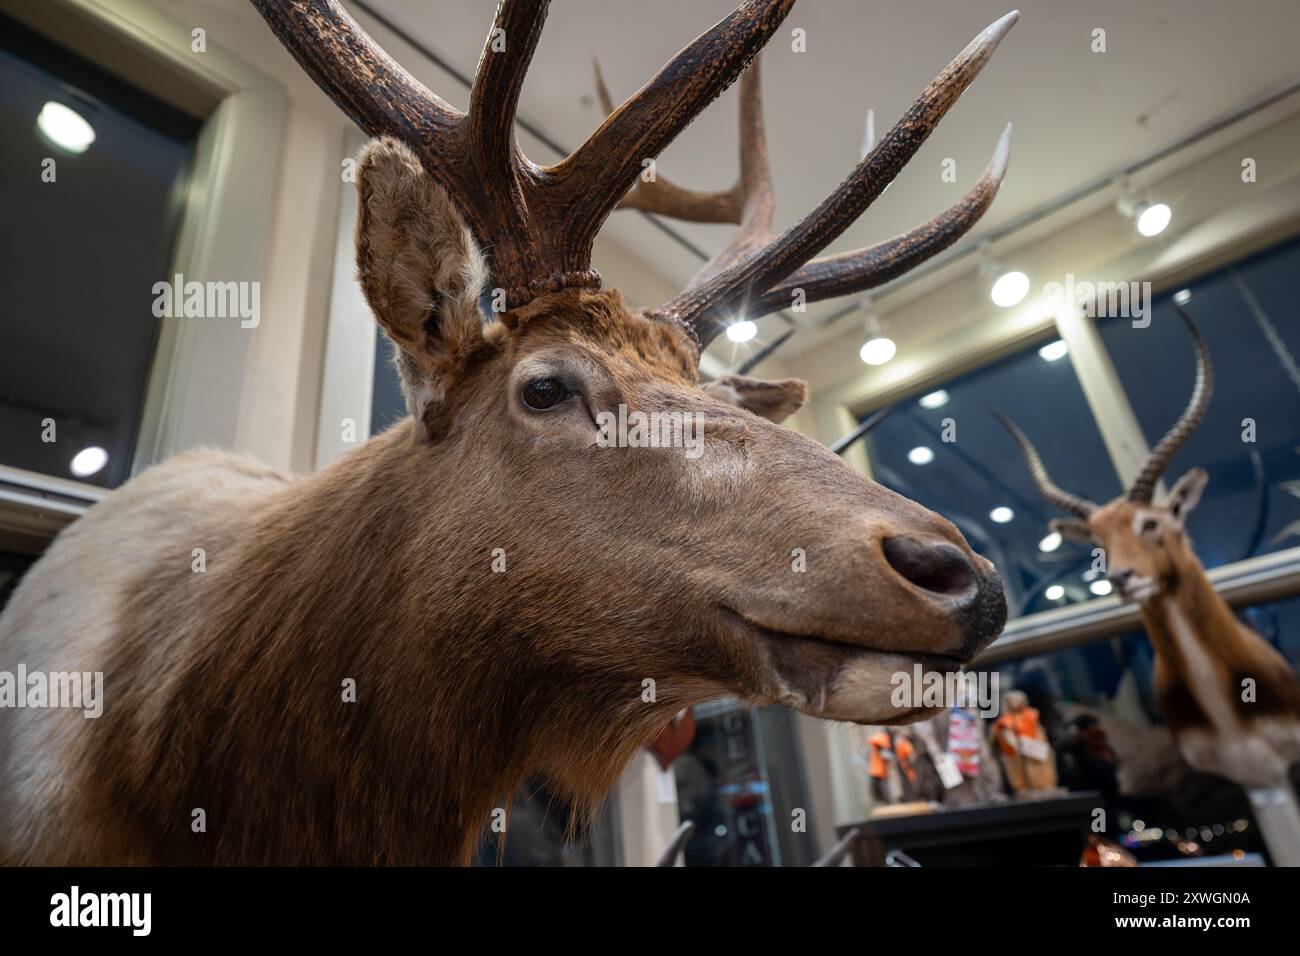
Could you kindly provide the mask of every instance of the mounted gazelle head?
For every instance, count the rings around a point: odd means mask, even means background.
[[[1193,336],[1197,358],[1195,387],[1187,409],[1153,450],[1128,492],[1103,506],[1061,490],[1052,481],[1034,447],[1020,429],[998,411],[994,411],[1022,449],[1039,492],[1050,502],[1073,515],[1069,518],[1051,520],[1051,529],[1075,541],[1099,543],[1105,551],[1107,575],[1123,599],[1144,602],[1155,600],[1199,566],[1185,534],[1186,517],[1197,504],[1208,479],[1204,468],[1194,468],[1181,477],[1162,503],[1152,502],[1156,484],[1175,454],[1205,416],[1213,391],[1213,368],[1205,343],[1188,313],[1177,305],[1173,306]]]
[[[786,306],[795,287],[814,301],[878,285],[946,247],[969,229],[994,199],[1006,168],[1009,136],[1004,132],[989,168],[964,199],[929,223],[868,249],[808,261],[845,230],[888,185],[983,66],[1018,16],[1013,12],[986,29],[941,73],[904,117],[817,210],[775,239],[769,239],[772,203],[756,65],[743,79],[741,183],[724,195],[637,182],[643,167],[742,72],[780,25],[794,0],[749,0],[687,47],[609,117],[577,151],[553,167],[532,164],[514,141],[514,117],[527,67],[539,40],[547,3],[501,0],[464,115],[430,92],[383,53],[334,0],[252,0],[278,37],[323,90],[374,139],[360,161],[357,254],[362,289],[393,343],[410,412],[407,492],[443,534],[480,554],[502,547],[511,563],[499,581],[463,581],[467,610],[494,631],[546,643],[538,658],[565,677],[600,675],[612,706],[634,705],[642,676],[656,678],[661,709],[643,728],[642,742],[689,700],[728,691],[753,701],[784,701],[813,713],[877,723],[902,717],[888,704],[889,675],[919,656],[957,666],[997,636],[1006,615],[998,577],[948,521],[856,474],[822,446],[776,424],[803,403],[805,385],[734,376],[700,387],[698,355],[737,313],[756,317]],[[590,267],[593,238],[619,204],[702,221],[736,221],[740,231],[680,295],[654,310],[632,309]],[[699,414],[705,450],[697,460],[663,448],[598,448],[598,414],[631,411]]]

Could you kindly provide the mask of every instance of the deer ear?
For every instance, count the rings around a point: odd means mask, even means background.
[[[712,396],[743,408],[754,414],[777,423],[782,422],[801,407],[807,399],[807,385],[804,381],[796,379],[773,381],[734,375],[727,375],[704,386],[704,390]]]
[[[1172,516],[1181,525],[1185,520],[1187,515],[1197,506],[1208,481],[1208,474],[1204,468],[1198,467],[1190,470],[1177,481],[1170,493],[1165,505]]]
[[[395,139],[383,138],[371,141],[362,152],[358,167],[358,209],[356,249],[359,282],[376,319],[397,348],[395,357],[409,411],[428,423],[431,405],[438,407],[445,401],[449,375],[484,338],[483,316],[477,299],[489,280],[485,259],[456,209],[408,148]]]
[[[1050,520],[1049,525],[1051,530],[1059,534],[1064,538],[1080,543],[1089,543],[1093,540],[1091,530],[1087,521],[1079,518],[1059,518]]]

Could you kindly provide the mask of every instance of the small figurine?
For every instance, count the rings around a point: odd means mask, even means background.
[[[907,737],[900,733],[891,732],[888,728],[880,727],[866,739],[868,754],[868,773],[871,779],[872,795],[878,803],[898,803],[915,798],[917,776],[914,764],[915,748]]]
[[[1036,792],[1057,789],[1057,774],[1053,749],[1048,742],[1046,732],[1040,723],[1038,710],[1029,706],[1027,697],[1022,691],[1012,690],[1003,695],[1003,712],[995,721],[991,733],[996,739],[1003,769],[1012,791],[1017,795],[1031,795]]]

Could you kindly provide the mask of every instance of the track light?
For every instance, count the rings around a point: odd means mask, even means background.
[[[875,366],[884,365],[894,358],[897,350],[896,343],[886,334],[884,323],[872,310],[870,297],[865,297],[859,306],[866,314],[864,321],[865,341],[859,352],[860,358],[864,363]]]
[[[991,282],[990,295],[993,302],[1000,307],[1007,308],[1017,305],[1028,295],[1030,284],[1028,276],[1022,271],[1011,269],[992,259],[987,244],[981,246],[981,263],[978,271],[982,277]]]
[[[1160,234],[1169,226],[1172,219],[1172,208],[1165,203],[1144,201],[1139,199],[1130,180],[1119,180],[1119,195],[1117,206],[1121,213],[1133,220],[1136,229],[1141,236],[1149,238]]]
[[[726,334],[729,340],[736,343],[743,343],[751,340],[757,335],[757,326],[753,321],[743,319],[730,323],[726,328]]]

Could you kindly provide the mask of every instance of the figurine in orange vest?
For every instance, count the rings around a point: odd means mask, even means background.
[[[893,734],[883,727],[868,737],[868,773],[871,778],[873,795],[877,801],[889,803],[899,802],[915,793],[917,774],[914,766],[915,748],[907,737],[901,734]]]
[[[1012,690],[1003,696],[1003,711],[994,723],[992,733],[998,744],[1000,758],[1008,783],[1016,794],[1054,789],[1058,785],[1054,753],[1039,719],[1039,710],[1029,706],[1027,697],[1022,691]]]

